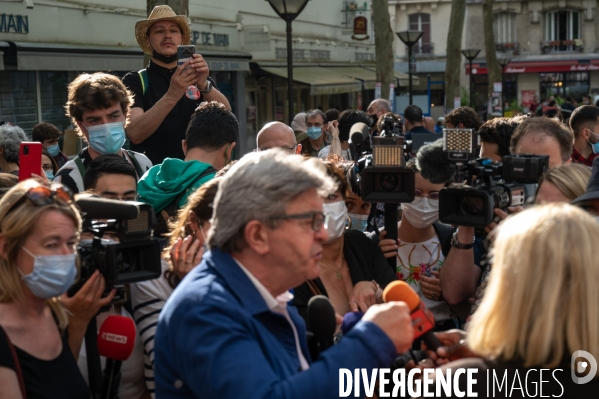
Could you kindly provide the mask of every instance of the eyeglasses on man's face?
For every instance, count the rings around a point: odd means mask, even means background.
[[[284,215],[273,218],[273,219],[292,220],[311,219],[311,227],[314,232],[319,232],[322,227],[327,228],[329,219],[329,216],[321,212],[308,212],[310,213],[296,214]]]

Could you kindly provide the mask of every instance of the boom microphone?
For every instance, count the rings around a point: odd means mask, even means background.
[[[101,399],[111,399],[117,396],[120,383],[121,375],[120,371],[123,361],[129,358],[133,350],[136,337],[136,331],[134,321],[129,318],[121,316],[111,315],[104,322],[100,328],[98,335],[98,349],[100,355],[106,357],[106,367],[101,392]]]
[[[432,331],[435,326],[435,321],[431,312],[422,304],[418,295],[405,281],[393,281],[383,290],[383,299],[386,303],[396,301],[402,301],[406,303],[410,309],[412,321],[414,328],[414,340],[422,336],[427,348],[431,350],[436,351],[441,344]]]
[[[85,219],[136,219],[139,214],[139,209],[135,202],[120,201],[101,198],[85,197],[87,198],[81,198],[76,201],[77,206],[85,213]]]
[[[334,344],[334,336],[336,328],[336,322],[335,311],[328,298],[322,295],[317,295],[310,299],[307,306],[307,329],[314,334],[315,337],[318,341],[319,352],[322,352]]]
[[[416,165],[421,174],[422,177],[434,184],[443,184],[454,180],[456,172],[456,168],[454,164],[446,158],[443,148],[443,139],[439,139],[434,142],[423,146],[419,150],[416,156]]]

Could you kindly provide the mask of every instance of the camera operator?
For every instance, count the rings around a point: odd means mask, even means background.
[[[135,201],[137,198],[137,181],[134,167],[121,157],[113,154],[106,154],[97,158],[92,161],[87,169],[84,178],[84,186],[85,190],[93,193],[103,198],[126,201]]]
[[[338,120],[329,123],[329,129],[332,133],[332,143],[322,149],[319,153],[319,158],[324,159],[330,154],[339,156],[346,160],[351,160],[352,158],[349,141],[350,137],[350,131],[355,124],[360,122],[369,126],[370,121],[367,115],[362,111],[345,110],[339,114]],[[361,154],[357,154],[359,159]]]
[[[452,129],[456,128],[471,129],[478,131],[483,123],[481,120],[479,115],[472,108],[466,107],[460,107],[455,109],[451,112],[445,116],[444,120],[445,128]]]
[[[522,115],[509,118],[500,117],[489,120],[482,124],[478,130],[481,144],[479,157],[489,159],[495,162],[501,162],[503,157],[510,154],[510,141],[513,133],[520,123],[528,117]]]
[[[14,187],[0,200],[0,378],[2,382],[2,396],[9,398],[39,397],[90,398],[90,392],[77,367],[70,344],[65,333],[71,322],[61,297],[73,283],[77,275],[76,256],[75,250],[81,227],[81,219],[72,202],[72,194],[62,186],[47,187],[30,178]],[[69,341],[72,332],[69,328]],[[104,283],[96,279],[98,284]]]

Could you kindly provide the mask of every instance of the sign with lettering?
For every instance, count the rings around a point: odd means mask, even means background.
[[[250,70],[248,61],[238,61],[234,60],[230,61],[222,60],[206,60],[210,71],[246,71]]]
[[[0,33],[16,33],[27,34],[29,33],[28,22],[28,16],[8,14],[4,13],[0,15]]]
[[[356,40],[361,41],[369,39],[368,32],[368,21],[366,17],[362,16],[359,16],[354,19],[353,26],[353,32],[352,39]]]
[[[315,50],[293,49],[293,59],[319,60],[330,60],[331,56],[331,52],[327,50]],[[287,48],[275,48],[275,57],[278,59],[287,59]]]
[[[244,29],[244,50],[250,52],[254,52],[263,51],[267,52],[271,51],[271,43],[270,34],[267,29],[262,28],[258,29]]]
[[[214,46],[229,47],[229,35],[209,32],[202,32],[193,30],[192,33],[192,37],[191,44],[196,45],[210,46]]]

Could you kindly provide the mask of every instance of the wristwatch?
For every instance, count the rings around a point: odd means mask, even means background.
[[[200,93],[205,94],[207,94],[211,92],[212,88],[212,84],[210,80],[207,80],[206,83],[206,88],[205,90],[201,90],[200,88]]]
[[[469,249],[473,248],[474,243],[476,239],[474,236],[472,242],[468,244],[460,243],[457,238],[457,234],[458,230],[456,230],[456,231],[452,236],[451,242],[451,246],[458,249]]]

